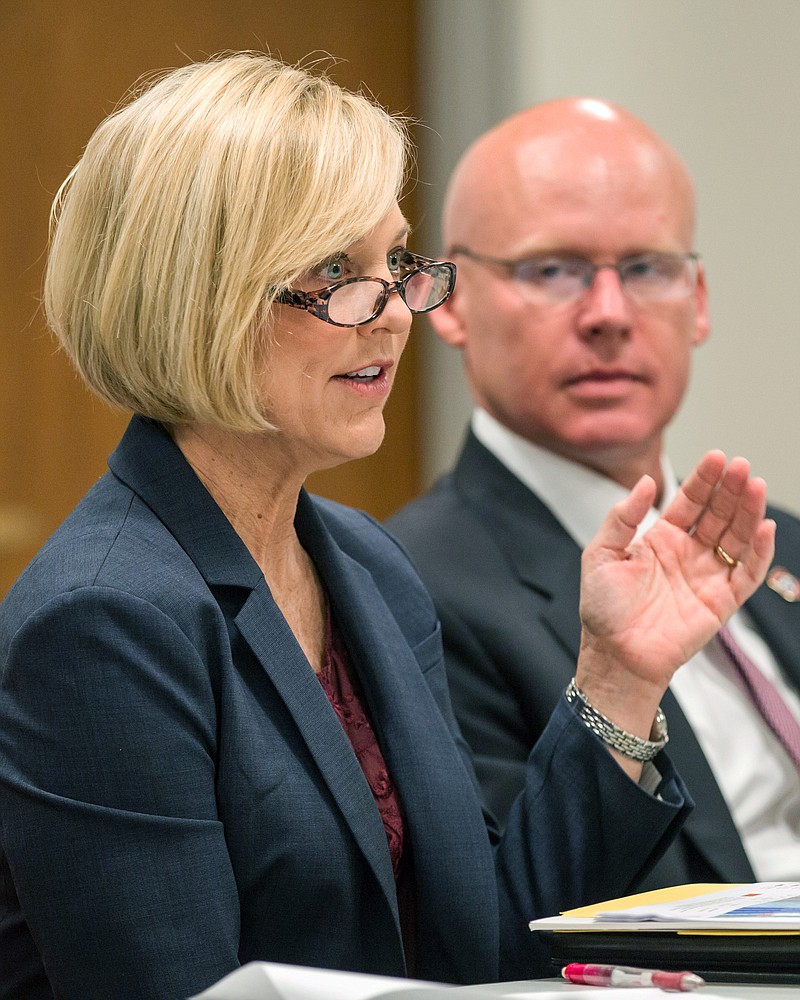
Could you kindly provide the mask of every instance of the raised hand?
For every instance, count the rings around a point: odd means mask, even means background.
[[[577,676],[579,686],[599,709],[626,729],[640,720],[635,730],[645,735],[656,706],[675,670],[701,648],[728,618],[752,593],[766,576],[774,551],[774,522],[765,519],[765,483],[759,478],[751,478],[747,460],[735,457],[728,466],[721,451],[706,453],[657,524],[634,543],[635,530],[654,500],[655,483],[644,476],[625,500],[615,506],[583,556],[581,595],[582,647]]]

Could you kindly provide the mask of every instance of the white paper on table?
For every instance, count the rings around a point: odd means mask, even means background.
[[[436,1000],[448,1000],[458,988],[431,982],[297,966],[266,962],[250,962],[189,1000],[369,1000],[376,997],[421,1000],[430,996],[435,990]]]

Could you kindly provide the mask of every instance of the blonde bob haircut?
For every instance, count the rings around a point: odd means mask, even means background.
[[[274,296],[310,268],[368,235],[400,197],[410,150],[406,124],[362,95],[346,91],[326,77],[258,53],[242,52],[217,57],[168,72],[101,124],[57,194],[52,210],[50,252],[43,289],[47,319],[84,381],[106,401],[166,423],[209,422],[248,432],[269,428],[255,385],[259,364],[263,367]]]

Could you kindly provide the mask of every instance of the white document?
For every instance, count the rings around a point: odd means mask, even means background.
[[[447,987],[422,981],[369,975],[265,962],[252,962],[231,973],[215,984],[189,1000],[312,1000],[364,1000],[389,994],[411,996],[423,991],[447,991]]]

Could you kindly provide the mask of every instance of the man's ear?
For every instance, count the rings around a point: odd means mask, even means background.
[[[461,300],[456,290],[440,307],[429,313],[428,318],[441,339],[451,346],[461,348],[465,345],[466,339],[464,326],[461,320]]]
[[[698,346],[705,342],[710,333],[711,325],[708,307],[708,296],[704,270],[701,263],[698,267],[697,286],[695,291],[696,307],[695,330],[692,342],[694,346]]]

